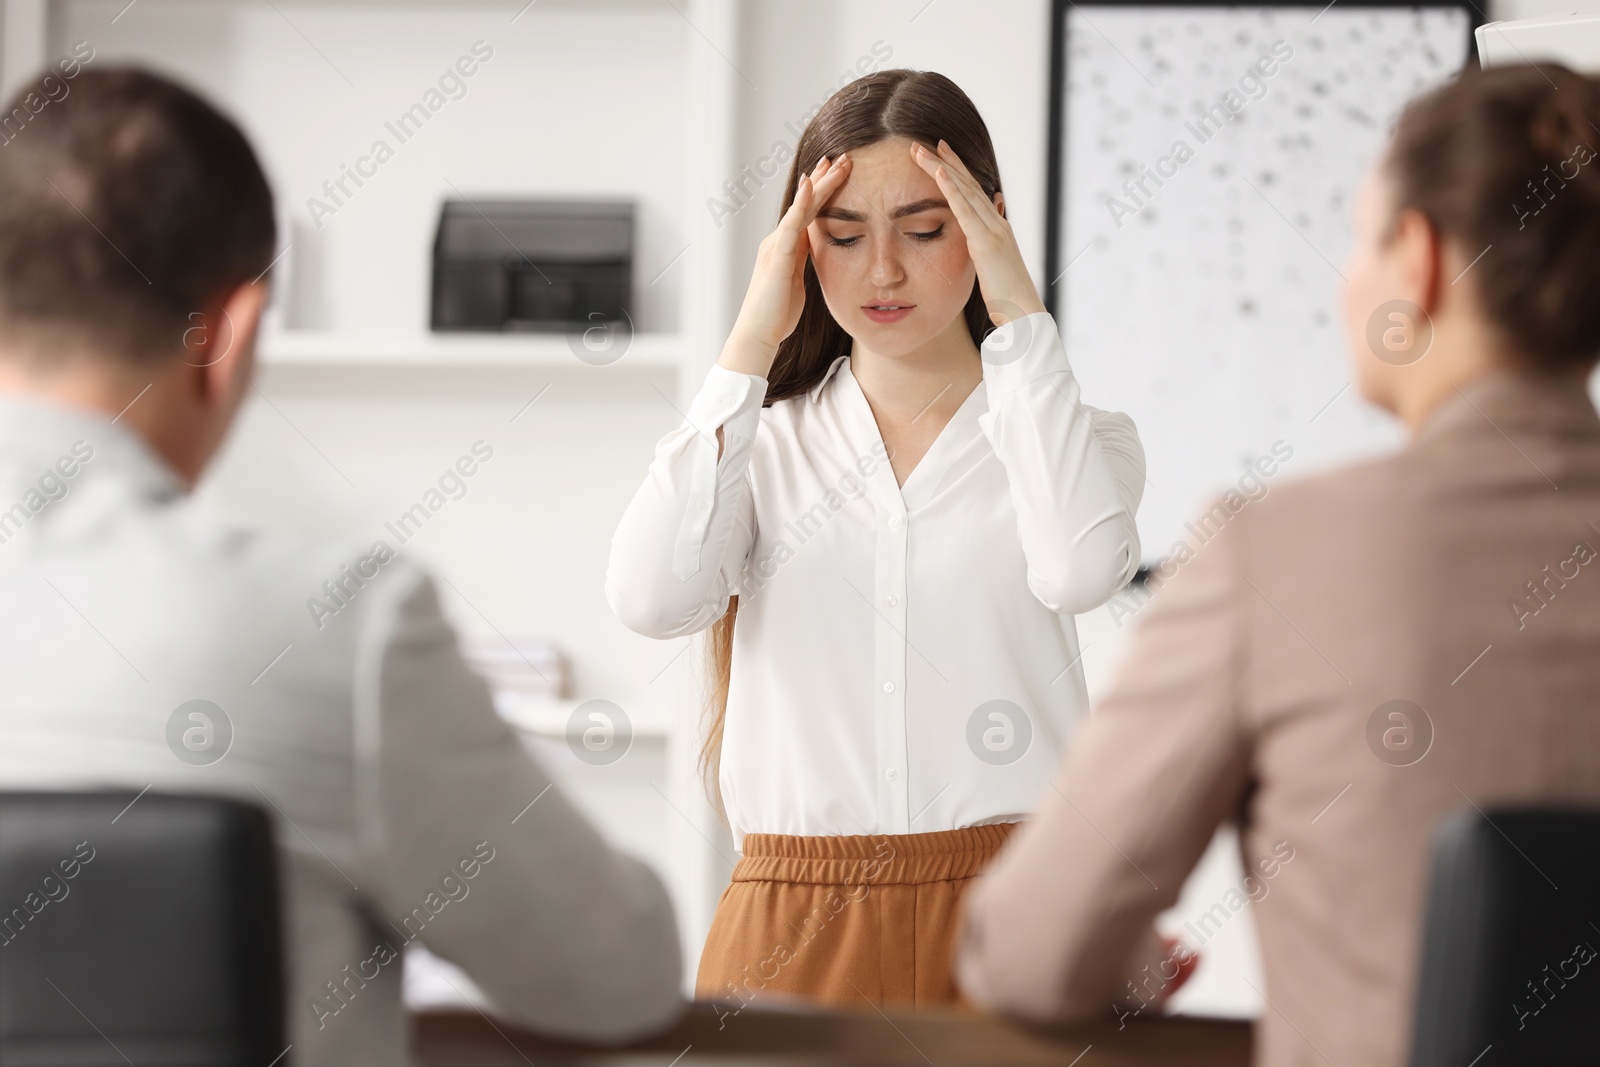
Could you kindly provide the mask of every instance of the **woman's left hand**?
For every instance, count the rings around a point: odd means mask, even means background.
[[[967,240],[968,251],[974,263],[981,293],[997,327],[1014,318],[1046,310],[1023,260],[1009,221],[1001,215],[996,203],[988,197],[952,148],[941,138],[936,154],[915,141],[910,150],[914,161],[936,180]]]

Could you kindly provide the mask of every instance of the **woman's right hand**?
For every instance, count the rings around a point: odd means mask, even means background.
[[[810,252],[809,226],[820,209],[845,181],[852,165],[847,153],[841,153],[836,161],[823,157],[811,173],[800,177],[794,199],[774,230],[761,242],[749,286],[729,339],[718,362],[729,369],[766,378],[780,345],[796,328],[805,302],[804,271]]]

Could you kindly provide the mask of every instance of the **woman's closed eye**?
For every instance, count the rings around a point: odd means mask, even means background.
[[[908,231],[905,236],[920,241],[930,241],[935,240],[942,236],[946,226],[942,223],[932,231]],[[830,233],[827,237],[831,245],[838,247],[850,247],[859,242],[861,235],[855,235],[844,238],[838,237]]]

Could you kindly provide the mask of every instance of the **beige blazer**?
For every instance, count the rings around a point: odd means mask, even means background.
[[[1108,1012],[1117,996],[1137,1007],[1161,986],[1159,965],[1130,988],[1126,962],[1139,950],[1154,915],[1172,904],[1219,823],[1238,816],[1246,877],[1238,897],[1255,897],[1267,1002],[1257,1027],[1257,1064],[1396,1067],[1407,1061],[1431,829],[1448,810],[1518,801],[1600,802],[1600,418],[1581,389],[1497,371],[1453,391],[1400,453],[1287,486],[1212,516],[1209,535],[1144,606],[1113,686],[1081,729],[1038,809],[966,896],[955,966],[960,987],[980,1006],[1022,1016],[1059,1019]]]

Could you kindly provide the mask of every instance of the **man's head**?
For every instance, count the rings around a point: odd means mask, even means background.
[[[219,446],[249,384],[256,330],[266,293],[263,276],[273,259],[276,239],[272,195],[253,150],[236,126],[195,94],[161,77],[134,68],[85,70],[73,80],[70,93],[46,106],[0,149],[0,389],[37,393],[69,404],[117,413],[138,397],[120,420],[139,433],[191,486]],[[32,93],[44,96],[43,75],[22,87],[3,112],[8,114]]]

